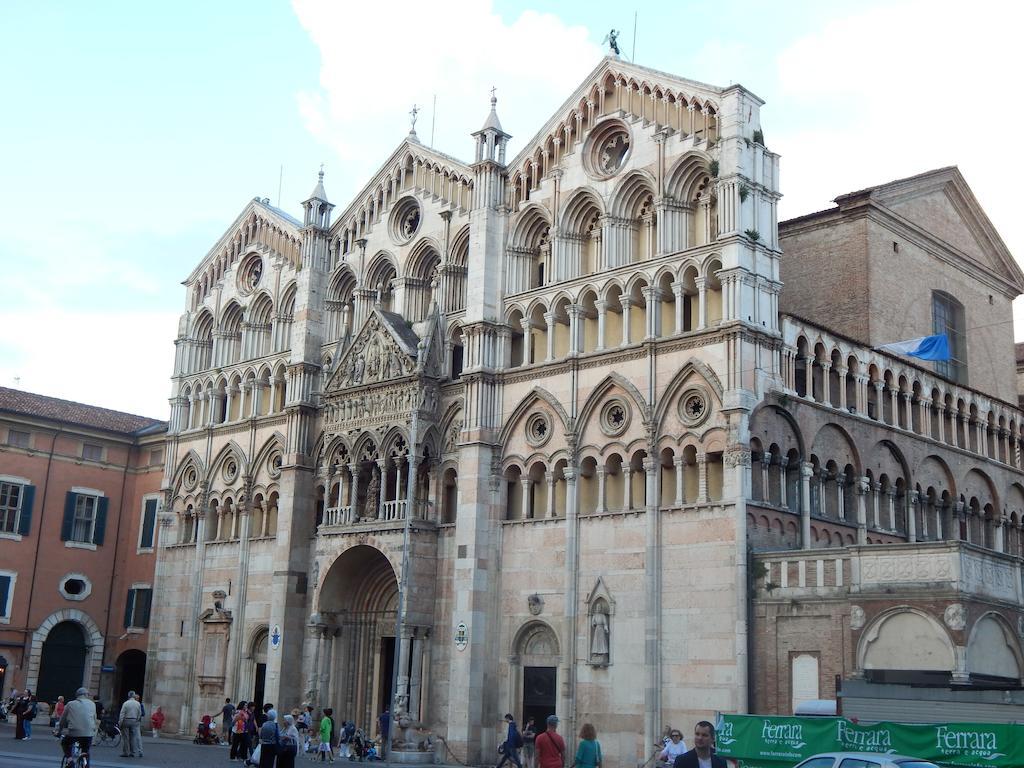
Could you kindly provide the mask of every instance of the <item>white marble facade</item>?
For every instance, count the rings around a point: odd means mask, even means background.
[[[261,697],[288,709],[307,701],[368,726],[388,703],[396,635],[399,639],[396,701],[441,736],[461,759],[477,762],[493,755],[502,714],[558,714],[569,737],[584,720],[596,723],[609,761],[641,762],[666,723],[686,728],[717,710],[747,709],[746,503],[750,482],[749,415],[769,387],[780,383],[778,158],[762,145],[759,98],[740,86],[714,87],[607,58],[514,158],[493,104],[467,163],[406,138],[340,216],[319,182],[298,221],[260,199],[252,201],[187,278],[188,301],[176,342],[165,504],[151,634],[152,697],[185,732],[224,699]]]

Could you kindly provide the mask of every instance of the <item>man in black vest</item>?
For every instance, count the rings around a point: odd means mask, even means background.
[[[715,728],[709,721],[699,721],[695,727],[694,736],[694,748],[676,758],[672,768],[728,768],[725,759],[716,755],[712,747],[714,740]]]

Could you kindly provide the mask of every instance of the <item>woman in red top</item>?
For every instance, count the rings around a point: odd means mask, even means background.
[[[165,717],[161,707],[157,706],[151,717],[152,734],[153,738],[158,738],[161,730],[164,723]]]
[[[535,740],[535,749],[538,768],[563,768],[566,745],[562,737],[557,733],[558,719],[554,714],[547,718],[547,730],[537,736]]]

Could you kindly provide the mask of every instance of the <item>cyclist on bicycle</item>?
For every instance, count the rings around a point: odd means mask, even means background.
[[[88,757],[92,741],[97,729],[96,707],[86,688],[82,687],[76,690],[76,699],[66,705],[58,727],[62,735],[61,744],[66,758],[71,756],[72,743],[78,742],[82,755]]]

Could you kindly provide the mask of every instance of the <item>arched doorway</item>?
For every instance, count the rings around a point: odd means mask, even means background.
[[[338,711],[353,713],[355,722],[372,723],[384,708],[391,707],[395,649],[395,628],[398,593],[397,576],[387,557],[372,546],[360,545],[343,552],[331,566],[321,586],[317,604],[322,625],[321,642],[318,651],[318,693],[320,701],[332,703]]]
[[[256,704],[257,711],[261,710],[264,703],[267,663],[267,655],[269,636],[268,630],[263,629],[254,638],[251,655],[253,690],[250,700]]]
[[[51,629],[42,645],[40,664],[36,693],[37,698],[41,701],[53,702],[59,696],[64,696],[66,701],[73,700],[75,691],[83,684],[85,677],[85,665],[87,652],[85,632],[79,623],[72,621],[62,621]]]
[[[519,714],[523,723],[532,716],[537,727],[541,729],[547,717],[557,712],[557,671],[560,661],[558,640],[552,628],[541,621],[534,621],[521,628],[515,639],[513,661],[512,699],[509,710]]]
[[[126,701],[129,691],[134,691],[144,698],[144,691],[146,664],[146,655],[142,650],[131,649],[120,654],[116,661],[115,676],[115,704]]]

